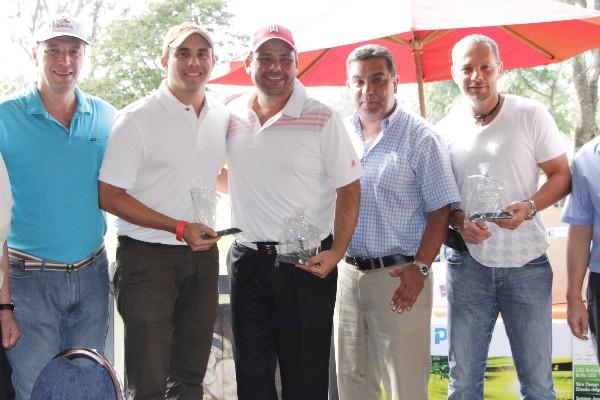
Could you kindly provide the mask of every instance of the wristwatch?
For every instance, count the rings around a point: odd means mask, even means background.
[[[428,277],[430,272],[431,267],[428,265],[420,261],[416,260],[415,260],[411,263],[418,267],[419,271],[424,277]]]
[[[454,218],[457,213],[461,212],[465,213],[464,212],[462,209],[456,208],[450,211],[448,219],[449,219],[449,226],[450,228],[458,231],[460,229],[459,228],[455,223]]]
[[[525,219],[526,220],[531,220],[537,213],[537,207],[535,202],[531,199],[524,200],[530,204],[530,210],[528,214]]]

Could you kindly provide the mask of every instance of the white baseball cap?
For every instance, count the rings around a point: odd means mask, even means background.
[[[35,35],[35,39],[37,43],[43,42],[56,37],[65,36],[73,37],[81,40],[89,45],[89,41],[88,40],[82,24],[71,16],[61,15],[51,18],[40,26]]]

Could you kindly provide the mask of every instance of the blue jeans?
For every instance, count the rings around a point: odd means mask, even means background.
[[[449,351],[450,382],[448,390],[448,399],[455,400],[483,399],[483,387],[484,375],[492,333],[499,313],[502,315],[521,387],[522,398],[528,400],[556,399],[552,377],[552,326],[551,311],[552,270],[545,254],[521,267],[513,268],[492,268],[481,265],[466,252],[453,251],[447,265],[448,323],[450,344]]]
[[[15,316],[22,335],[14,348],[7,352],[13,371],[12,378],[17,400],[29,400],[33,386],[38,375],[48,362],[63,349],[74,347],[96,348],[101,354],[104,350],[105,337],[108,327],[108,311],[109,289],[108,263],[105,252],[90,264],[75,272],[39,271],[21,271],[11,259],[10,272],[12,299],[15,304]]]

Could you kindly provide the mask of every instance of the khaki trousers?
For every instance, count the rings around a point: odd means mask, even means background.
[[[388,275],[393,267],[363,272],[358,270],[353,266],[343,262],[338,267],[338,289],[334,315],[334,338],[339,399],[348,400],[379,400],[381,396],[381,388],[382,384],[389,400],[418,400],[427,399],[428,385],[431,364],[430,349],[430,331],[431,321],[433,276],[426,279],[424,288],[410,311],[400,315],[391,310],[390,300],[399,283],[399,278],[393,278]]]

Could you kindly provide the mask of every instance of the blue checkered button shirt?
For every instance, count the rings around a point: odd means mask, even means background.
[[[415,255],[419,247],[429,213],[451,203],[461,201],[454,178],[447,148],[443,140],[426,121],[402,110],[400,106],[396,105],[394,112],[381,122],[382,136],[365,154],[363,143],[362,130],[357,113],[345,122],[359,158],[362,154],[363,174],[360,180],[361,188],[360,210],[357,224],[347,252],[351,256],[377,257],[396,254]]]

